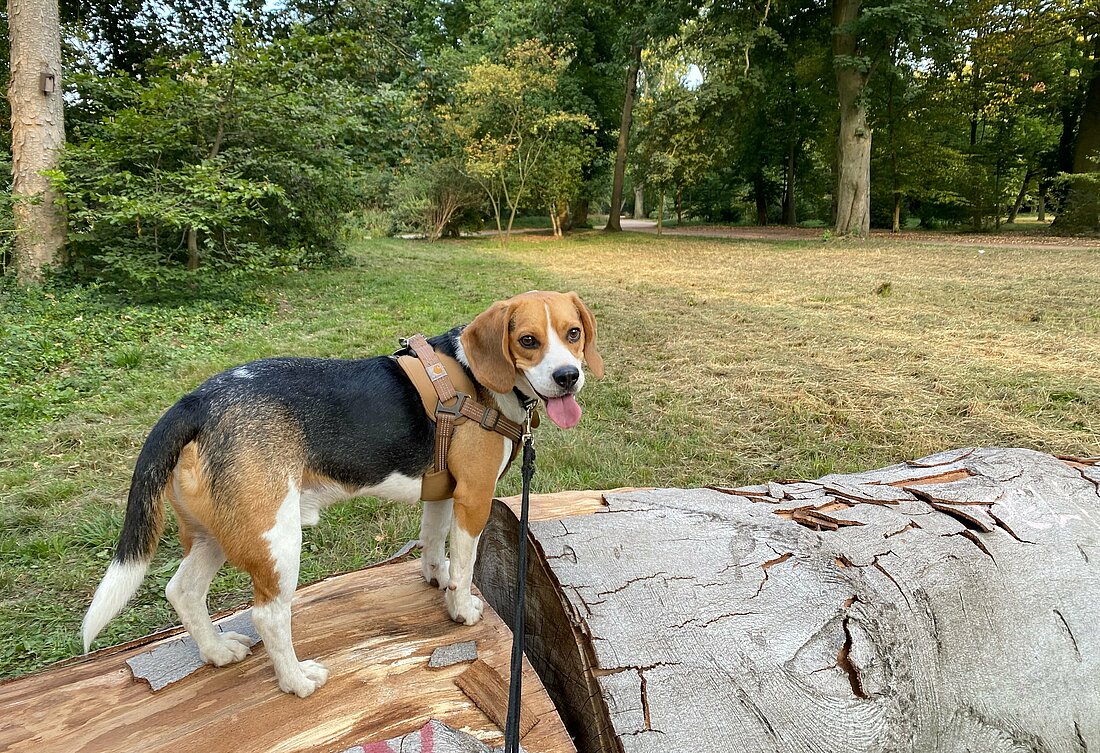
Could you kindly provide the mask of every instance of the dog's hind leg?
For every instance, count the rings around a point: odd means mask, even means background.
[[[325,684],[328,678],[328,669],[316,661],[299,661],[292,642],[291,625],[291,602],[298,580],[302,538],[301,522],[300,489],[295,479],[291,478],[287,483],[286,496],[278,508],[274,526],[262,534],[263,542],[256,542],[261,552],[266,547],[270,556],[265,560],[253,559],[246,568],[252,576],[255,593],[255,605],[252,611],[253,621],[272,660],[281,690],[305,698]]]
[[[169,500],[176,513],[180,539],[185,555],[176,572],[167,585],[165,592],[185,628],[199,647],[200,658],[205,662],[219,667],[239,661],[249,654],[251,641],[248,636],[232,632],[218,632],[212,624],[207,605],[209,586],[226,559],[223,549],[206,528],[195,519],[193,512],[209,509],[209,498],[206,494],[197,474],[198,461],[194,445],[189,445],[181,454],[180,463],[173,475],[172,490]]]
[[[198,646],[201,659],[205,662],[217,666],[224,666],[241,660],[251,652],[249,646],[251,642],[247,636],[232,632],[218,632],[211,622],[206,602],[210,583],[227,558],[218,543],[205,532],[192,532],[189,550],[166,588],[166,596],[176,611],[182,623]]]
[[[438,501],[423,501],[422,518],[420,533],[420,541],[423,552],[421,561],[423,577],[427,583],[446,590],[450,582],[449,571],[449,563],[445,555],[445,543],[451,526],[453,514],[453,499]]]

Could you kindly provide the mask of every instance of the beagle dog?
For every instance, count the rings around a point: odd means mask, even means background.
[[[108,621],[119,613],[141,584],[163,530],[165,500],[175,509],[184,556],[165,593],[206,662],[220,667],[240,660],[250,652],[246,636],[214,629],[205,600],[212,578],[227,560],[251,575],[254,591],[253,621],[272,660],[280,689],[304,698],[326,683],[328,671],[320,662],[298,660],[291,638],[291,601],[298,582],[303,527],[317,524],[321,510],[337,501],[367,495],[414,503],[420,500],[421,478],[432,465],[435,430],[413,385],[391,355],[356,360],[276,358],[258,360],[214,376],[177,402],[153,427],[139,455],[133,475],[119,544],[82,623],[85,652]],[[541,401],[549,418],[562,429],[576,426],[582,413],[575,396],[585,384],[582,362],[597,379],[603,375],[595,318],[576,294],[532,291],[492,305],[471,323],[428,340],[434,351],[455,358],[475,384],[480,402],[519,424],[525,420],[525,403]],[[469,421],[456,426],[447,457],[456,484],[453,499],[424,503],[421,523],[422,569],[425,580],[442,589],[451,619],[471,626],[480,620],[484,604],[470,592],[478,539],[488,519],[496,483],[512,456],[511,440]],[[449,560],[444,552],[449,532]]]

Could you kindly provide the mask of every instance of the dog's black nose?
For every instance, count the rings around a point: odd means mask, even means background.
[[[573,366],[567,366],[555,370],[552,375],[555,382],[564,389],[571,389],[577,382],[580,375],[579,369]]]

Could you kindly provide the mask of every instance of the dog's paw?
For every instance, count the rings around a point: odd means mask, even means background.
[[[210,645],[200,649],[200,657],[204,662],[220,667],[239,662],[251,653],[250,643],[251,639],[247,636],[233,632],[224,632],[217,635],[215,641]]]
[[[298,663],[298,671],[288,678],[279,678],[279,686],[282,691],[303,698],[307,697],[325,684],[329,676],[329,671],[323,664],[310,660]]]
[[[447,589],[450,583],[449,564],[449,560],[445,559],[440,563],[430,562],[426,559],[422,559],[422,571],[425,581],[431,585],[443,590]]]
[[[445,600],[451,620],[466,625],[473,625],[480,621],[484,609],[484,605],[481,599],[468,593],[461,596],[457,595],[457,590],[446,590],[445,595]]]

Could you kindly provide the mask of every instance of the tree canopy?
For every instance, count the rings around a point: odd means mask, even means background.
[[[66,142],[52,178],[68,219],[67,266],[79,274],[127,285],[173,286],[180,275],[320,263],[339,257],[342,242],[356,232],[412,232],[432,239],[491,221],[506,234],[517,214],[548,214],[556,233],[587,224],[590,209],[618,217],[637,188],[654,214],[723,222],[812,223],[851,233],[916,225],[993,228],[1030,210],[1067,233],[1096,229],[1100,202],[1100,0],[676,0],[614,7],[589,0],[352,0],[291,0],[281,5],[243,0],[65,0],[60,13]],[[11,266],[12,199],[0,203],[4,264]]]

